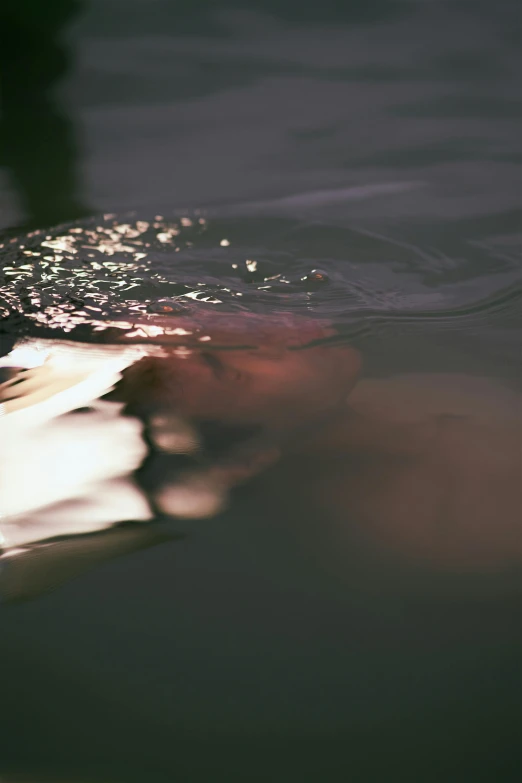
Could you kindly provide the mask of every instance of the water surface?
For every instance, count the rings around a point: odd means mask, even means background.
[[[0,184],[2,355],[21,337],[101,346],[114,341],[118,324],[162,318],[161,306],[181,306],[180,317],[211,320],[225,311],[255,339],[256,323],[279,314],[332,324],[336,333],[321,332],[319,344],[352,347],[363,357],[363,381],[386,381],[399,375],[458,377],[465,399],[474,384],[494,384],[493,407],[504,414],[519,384],[520,146],[518,39],[519,9],[514,2],[379,2],[371,13],[356,2],[350,11],[269,5],[216,11],[204,4],[193,13],[165,2],[117,4],[91,1],[68,19],[66,14],[29,39],[42,79],[12,77],[3,88],[4,167]],[[521,766],[517,739],[520,723],[519,601],[512,562],[463,567],[412,555],[393,540],[373,549],[344,524],[327,494],[309,501],[320,467],[295,452],[235,492],[227,509],[213,520],[158,521],[92,538],[87,548],[68,538],[39,561],[39,577],[30,558],[9,589],[31,593],[27,602],[2,607],[1,770],[37,781],[283,781],[412,779],[421,781],[516,780]],[[100,411],[90,435],[108,452],[117,439]],[[8,20],[25,40],[29,33],[11,9]],[[151,331],[131,338],[132,345],[155,344]],[[16,65],[16,46],[1,67]],[[122,225],[120,248],[109,233]]]

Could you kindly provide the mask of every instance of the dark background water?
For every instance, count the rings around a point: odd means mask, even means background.
[[[514,1],[381,0],[371,3],[239,2],[221,7],[209,2],[87,0],[83,3],[6,0],[2,8],[0,226],[39,227],[104,211],[161,214],[197,208],[216,216],[278,217],[361,232],[346,251],[350,265],[377,253],[378,266],[364,268],[366,290],[402,288],[375,244],[375,233],[418,260],[415,290],[405,276],[401,295],[442,297],[452,306],[491,294],[514,281],[520,248],[520,9]],[[200,526],[184,540],[116,561],[30,604],[2,609],[0,763],[7,770],[71,781],[346,781],[515,781],[519,773],[520,665],[517,648],[519,605],[515,594],[485,580],[478,593],[450,577],[428,590],[420,574],[400,578],[375,563],[361,565],[346,551],[342,567],[327,546],[316,548],[319,520],[298,518],[254,504],[246,493],[216,525]],[[402,335],[402,349],[385,353],[383,368],[477,368],[482,360],[490,374],[514,378],[518,337],[511,309],[509,318],[462,336],[460,352],[451,354],[454,330],[446,340]]]
[[[485,0],[377,0],[373,2],[303,4],[291,1],[237,0],[228,7],[204,1],[132,0],[123,7],[117,2],[58,0],[46,5],[34,0],[3,3],[3,141],[4,173],[0,190],[1,222],[6,227],[25,218],[44,226],[87,212],[138,210],[145,211],[262,201],[318,191],[359,189],[350,193],[310,198],[290,208],[330,214],[332,209],[356,221],[448,223],[451,231],[506,233],[516,225],[514,213],[519,207],[519,55],[520,14],[517,3],[504,0],[493,5]]]

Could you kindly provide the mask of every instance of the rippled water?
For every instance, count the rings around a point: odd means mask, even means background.
[[[512,483],[520,462],[520,204],[519,9],[517,3],[394,1],[337,7],[242,3],[230,10],[134,1],[125,8],[92,0],[80,9],[65,1],[34,33],[14,5],[1,13],[10,31],[0,61],[4,73],[0,197],[0,490],[5,556],[0,559],[2,606],[0,775],[28,781],[277,781],[515,781],[519,776],[519,496]],[[40,5],[32,0],[26,9],[37,21]]]
[[[111,215],[35,232],[2,243],[1,312],[4,339],[32,334],[107,342],[117,329],[133,343],[141,339],[154,342],[159,316],[170,313],[185,315],[196,312],[211,318],[213,312],[272,314],[282,312],[305,314],[320,319],[329,319],[343,340],[362,334],[387,339],[402,327],[402,334],[420,329],[425,337],[435,334],[442,342],[449,331],[453,338],[476,336],[493,340],[517,327],[520,290],[519,234],[453,241],[451,251],[442,236],[439,248],[423,247],[363,228],[280,218],[208,218],[199,210],[169,220],[159,215],[151,219]],[[136,333],[136,323],[142,321],[142,332]]]

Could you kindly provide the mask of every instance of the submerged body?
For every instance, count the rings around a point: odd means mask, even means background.
[[[45,425],[32,427],[26,444],[21,440],[19,464],[10,448],[10,473],[3,476],[12,491],[3,493],[26,506],[14,516],[20,544],[29,531],[34,540],[58,533],[84,532],[128,519],[152,520],[154,509],[177,519],[212,516],[227,507],[233,488],[258,476],[256,487],[264,487],[265,501],[275,513],[283,491],[296,510],[302,503],[333,520],[338,539],[357,537],[365,545],[396,555],[443,567],[511,566],[520,559],[520,401],[515,394],[488,381],[460,376],[406,376],[384,381],[358,379],[361,362],[356,351],[344,346],[286,347],[280,343],[281,332],[266,323],[265,342],[254,350],[173,350],[150,356],[145,349],[98,391],[105,396],[86,415],[72,411]],[[1,390],[4,401],[4,428],[25,410],[12,408],[31,402],[23,383],[6,383]],[[39,459],[46,491],[34,492],[29,503],[20,488],[20,477],[37,476]],[[150,447],[145,480],[131,478],[146,455],[142,421],[148,431]],[[49,443],[60,444],[61,436],[66,441],[55,453],[69,468],[67,473],[50,459]],[[227,318],[228,330],[217,328],[212,337],[224,347],[232,334]],[[202,435],[211,428],[218,433],[208,448]],[[187,464],[178,462],[180,451],[192,456]],[[68,520],[64,529],[53,528],[63,515]],[[299,332],[299,319],[291,321],[294,335]],[[43,406],[33,400],[25,412]],[[126,348],[116,349],[116,355],[125,356]],[[10,530],[9,520],[4,520],[4,530]],[[303,320],[303,333],[311,326]]]
[[[207,470],[207,476],[230,487],[275,463],[266,482],[272,489],[271,501],[275,505],[283,487],[295,509],[316,507],[318,517],[325,514],[335,521],[336,535],[343,536],[343,527],[375,548],[444,567],[510,566],[519,563],[522,554],[520,477],[521,411],[519,395],[486,379],[455,375],[405,375],[385,380],[359,379],[360,360],[356,352],[346,347],[320,347],[265,357],[232,352],[220,355],[218,371],[196,356],[155,367],[157,385],[140,387],[138,395],[156,394],[163,407],[170,404],[194,421],[217,418],[223,426],[262,425],[262,435],[238,445]],[[135,395],[139,387],[139,364],[129,370],[128,392]],[[171,491],[172,510],[175,514],[176,483]],[[163,504],[169,509],[168,490]]]
[[[324,328],[309,321],[285,319],[287,331],[268,329],[265,342],[255,350],[202,351],[198,348],[119,345],[101,346],[45,340],[26,340],[0,363],[11,370],[12,377],[0,385],[2,443],[0,447],[0,496],[2,505],[4,546],[14,547],[62,534],[90,532],[124,520],[151,520],[158,500],[159,510],[178,517],[211,516],[224,506],[230,487],[259,471],[267,462],[277,458],[284,444],[333,415],[343,404],[359,362],[356,354],[347,348],[314,348],[293,351],[291,333],[325,335]],[[148,454],[145,439],[163,464],[154,463],[152,471],[162,478],[164,485],[137,495],[138,484],[132,476]],[[195,464],[191,472],[169,471],[168,454],[194,454]],[[225,318],[228,329],[219,328],[212,334],[224,347],[245,320]],[[223,427],[210,444],[203,442],[200,432]],[[178,330],[189,334],[187,321],[178,319]],[[23,489],[30,475],[33,491],[28,495]],[[76,506],[63,508],[64,501],[74,501]],[[179,479],[174,487],[169,472]]]
[[[60,536],[91,533],[125,521],[183,520],[216,516],[234,501],[235,488],[247,483],[247,492],[274,517],[315,511],[317,520],[340,545],[368,547],[386,556],[439,567],[509,567],[520,559],[520,400],[515,393],[490,381],[458,375],[403,376],[380,381],[365,377],[359,351],[332,338],[336,332],[327,319],[319,320],[285,307],[257,313],[244,305],[222,307],[204,293],[203,283],[184,285],[173,279],[172,259],[153,256],[188,230],[193,239],[202,226],[187,220],[176,228],[140,222],[87,229],[74,227],[61,236],[37,237],[10,254],[0,290],[14,333],[30,324],[29,331],[0,363],[14,375],[0,385],[0,504],[3,508],[4,556]],[[264,280],[278,282],[283,303],[292,282],[268,271]],[[248,274],[256,274],[255,262],[247,261]],[[319,272],[307,286],[325,278]],[[231,297],[243,295],[223,286]]]

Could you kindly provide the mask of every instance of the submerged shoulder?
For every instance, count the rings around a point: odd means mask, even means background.
[[[488,378],[463,374],[404,374],[384,379],[365,379],[355,388],[350,397],[350,403],[353,408],[362,412],[367,411],[395,421],[414,421],[430,415],[468,416],[476,419],[493,421],[499,423],[520,420],[522,408],[522,398],[517,392],[499,382]]]
[[[337,520],[359,530],[362,536],[389,550],[440,563],[483,565],[520,560],[522,538],[520,533],[521,491],[521,449],[520,400],[513,392],[491,383],[459,376],[404,376],[393,380],[362,383],[350,399],[351,411],[322,443],[321,497]]]

